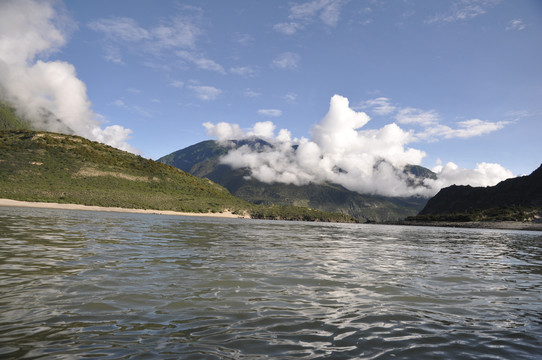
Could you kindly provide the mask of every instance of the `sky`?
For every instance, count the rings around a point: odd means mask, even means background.
[[[224,161],[234,166],[250,166],[254,177],[267,182],[277,181],[301,184],[313,181],[336,181],[354,190],[389,195],[429,195],[449,184],[493,185],[508,177],[529,174],[542,164],[542,40],[542,2],[537,0],[417,0],[183,1],[117,0],[105,1],[0,0],[0,97],[43,128],[61,132],[71,130],[76,134],[154,159],[207,139],[227,140],[259,136],[278,146],[255,155],[245,148],[232,153]],[[408,164],[421,165],[438,172],[440,181],[412,189],[405,186],[404,176],[393,170]],[[298,145],[299,154],[290,152],[292,145]]]

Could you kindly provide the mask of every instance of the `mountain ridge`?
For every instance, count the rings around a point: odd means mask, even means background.
[[[199,177],[205,177],[224,186],[233,194],[245,200],[255,204],[272,204],[306,206],[319,210],[345,213],[356,218],[362,222],[383,222],[400,220],[408,216],[417,214],[424,206],[427,199],[419,197],[388,197],[379,195],[361,194],[351,191],[340,185],[329,183],[298,185],[278,183],[266,183],[250,178],[250,173],[248,169],[234,169],[227,165],[220,163],[220,157],[227,154],[230,149],[246,145],[255,147],[272,146],[264,140],[255,138],[253,139],[235,140],[224,143],[220,143],[214,140],[207,140],[176,151],[162,157],[156,160],[176,167]],[[434,173],[429,170],[419,166],[410,166],[402,170],[415,174],[417,171],[421,176],[434,177]]]

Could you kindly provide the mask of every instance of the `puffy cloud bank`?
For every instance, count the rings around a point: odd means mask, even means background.
[[[311,131],[311,138],[292,139],[290,131],[282,129],[275,135],[275,125],[269,121],[256,123],[252,129],[245,131],[236,124],[222,123],[215,124],[209,123],[204,124],[208,134],[222,142],[260,137],[272,146],[263,146],[256,150],[248,145],[232,149],[220,161],[235,168],[250,168],[252,178],[268,183],[279,182],[300,185],[311,183],[331,182],[339,184],[353,191],[390,196],[433,196],[440,188],[454,184],[478,186],[490,186],[514,175],[499,164],[480,163],[475,169],[462,169],[453,163],[449,163],[436,167],[437,179],[426,179],[422,182],[403,172],[404,165],[419,165],[426,154],[407,145],[416,140],[416,135],[411,131],[405,131],[393,122],[379,129],[362,129],[370,120],[369,116],[363,112],[357,112],[350,108],[348,98],[336,95],[331,98],[329,111],[319,124],[314,125]]]
[[[132,130],[115,125],[102,128],[97,115],[92,111],[90,102],[87,97],[85,84],[77,76],[74,66],[64,61],[46,61],[42,59],[56,51],[66,43],[66,33],[69,28],[74,26],[56,2],[27,0],[2,0],[0,4],[0,64],[0,98],[14,106],[19,114],[31,121],[36,128],[50,131],[72,133],[125,150],[136,152],[127,142]]]

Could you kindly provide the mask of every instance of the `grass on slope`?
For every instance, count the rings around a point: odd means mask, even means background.
[[[70,203],[104,206],[195,212],[222,211],[226,209],[237,211],[246,210],[251,205],[233,196],[224,188],[208,180],[198,178],[175,168],[98,143],[80,137],[53,133],[18,130],[16,131],[0,131],[0,197],[19,200]]]
[[[241,214],[246,212],[254,218],[317,221],[331,221],[352,222],[356,220],[346,215],[290,206],[257,206],[231,195],[227,189],[209,180],[196,177],[169,165],[154,161],[76,136],[53,133],[22,130],[0,131],[0,197],[25,201],[54,202],[114,207],[162,210],[171,210],[185,212],[222,212],[226,210]]]

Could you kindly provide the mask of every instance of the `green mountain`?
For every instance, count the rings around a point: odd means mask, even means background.
[[[419,215],[408,219],[416,221],[539,221],[542,214],[542,165],[530,175],[508,179],[490,187],[452,186],[441,189],[434,197],[430,199]]]
[[[247,177],[249,173],[248,169],[233,169],[227,165],[220,164],[220,157],[228,152],[231,148],[220,145],[217,141],[209,140],[191,146],[162,157],[158,161],[171,165],[197,176],[207,178],[224,186],[234,195],[254,204],[269,204],[303,206],[330,212],[340,212],[354,217],[362,222],[375,222],[396,221],[418,213],[426,203],[427,199],[416,197],[403,198],[361,194],[349,190],[340,185],[327,183],[300,186],[279,183],[267,184]],[[408,166],[403,170],[421,177],[435,177],[434,173],[429,170],[419,166]],[[232,142],[235,147],[249,145],[255,148],[269,144],[261,139],[236,141]]]

